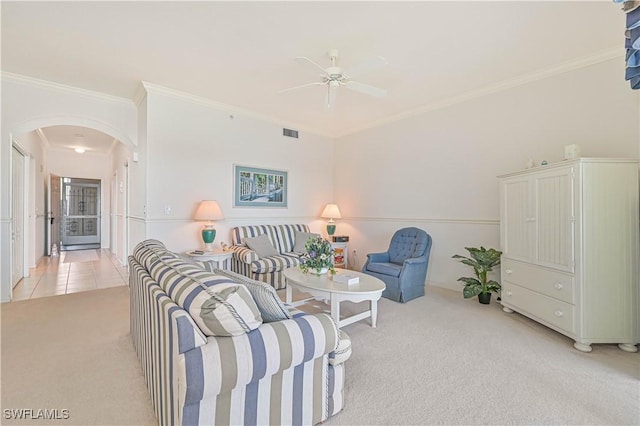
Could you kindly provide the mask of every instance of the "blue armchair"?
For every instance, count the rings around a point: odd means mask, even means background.
[[[389,299],[403,303],[424,295],[425,291],[425,283],[432,241],[431,237],[423,230],[413,227],[397,230],[392,237],[388,251],[381,253],[372,253],[367,255],[367,260],[363,268],[362,272],[380,279],[385,282],[386,288],[382,296]]]

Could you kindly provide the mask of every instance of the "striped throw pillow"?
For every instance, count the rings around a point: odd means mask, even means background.
[[[213,271],[218,275],[224,275],[236,282],[243,284],[247,287],[260,311],[262,318],[265,323],[279,321],[293,318],[287,308],[283,303],[274,288],[268,284],[254,280],[230,271],[219,269]]]
[[[174,302],[187,311],[205,335],[210,336],[236,336],[244,334],[259,327],[262,323],[262,318],[260,312],[249,291],[244,285],[234,282],[225,277],[214,275],[193,264],[188,263],[178,257],[170,259],[163,257],[161,252],[150,256],[145,256],[145,267],[153,278]],[[156,248],[147,248],[153,252]]]

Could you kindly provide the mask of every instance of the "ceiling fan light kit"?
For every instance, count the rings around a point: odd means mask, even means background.
[[[335,104],[337,89],[341,86],[351,90],[375,97],[381,98],[387,95],[387,90],[352,80],[353,76],[366,72],[387,64],[386,60],[379,56],[356,66],[352,71],[344,70],[337,65],[337,61],[339,53],[337,49],[332,49],[327,52],[331,62],[331,66],[325,68],[305,56],[299,56],[295,58],[298,62],[311,65],[315,71],[320,70],[322,73],[319,81],[304,84],[280,90],[279,93],[283,93],[302,88],[312,86],[326,86],[327,90],[326,95],[326,104],[328,109]]]

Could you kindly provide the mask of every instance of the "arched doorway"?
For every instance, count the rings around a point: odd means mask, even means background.
[[[27,265],[33,267],[41,258],[51,255],[54,243],[60,249],[60,242],[52,231],[62,224],[62,215],[57,214],[54,207],[63,192],[64,184],[59,186],[61,190],[56,193],[56,182],[72,181],[77,183],[79,179],[88,179],[98,183],[95,187],[100,200],[98,212],[93,212],[95,218],[84,221],[87,226],[99,225],[99,229],[93,229],[94,233],[102,237],[97,247],[109,249],[118,254],[118,260],[122,265],[126,261],[128,241],[127,226],[128,187],[129,187],[127,168],[132,151],[131,146],[98,129],[68,124],[58,124],[51,126],[39,128],[19,134],[13,138],[25,152],[27,158],[25,162],[32,170],[24,174],[28,178],[24,181],[22,194],[28,194],[27,210],[22,235],[28,236],[24,241]],[[73,227],[74,222],[68,221],[69,228]],[[19,253],[12,253],[16,261]]]

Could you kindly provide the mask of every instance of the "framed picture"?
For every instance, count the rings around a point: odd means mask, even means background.
[[[287,208],[288,179],[288,172],[268,169],[234,165],[234,207],[274,207]]]

